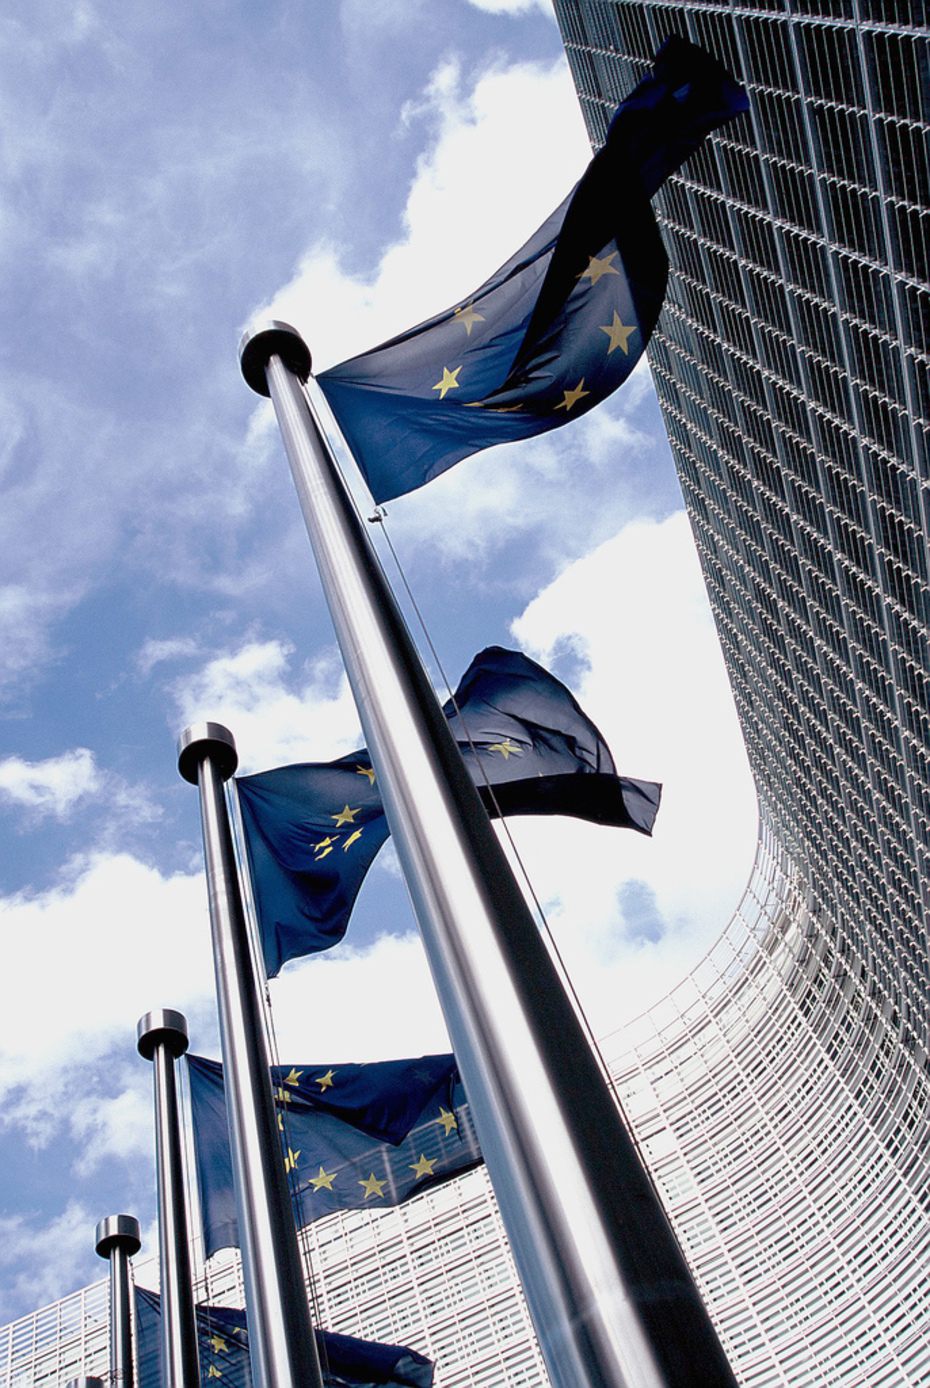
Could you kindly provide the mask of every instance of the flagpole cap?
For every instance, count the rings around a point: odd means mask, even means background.
[[[137,1027],[137,1050],[147,1060],[153,1060],[156,1048],[164,1044],[172,1058],[177,1059],[187,1051],[189,1044],[189,1036],[186,1017],[181,1013],[171,1009],[158,1009],[145,1014],[139,1021]]]
[[[114,1250],[119,1249],[131,1257],[138,1252],[141,1246],[141,1233],[139,1221],[135,1217],[127,1215],[108,1216],[97,1224],[95,1234],[95,1246],[97,1254],[103,1258],[109,1258]]]
[[[205,758],[211,759],[221,779],[228,780],[238,767],[238,755],[232,733],[220,723],[202,722],[189,726],[178,737],[178,770],[183,779],[194,785],[198,784],[198,767]]]
[[[255,392],[267,397],[270,393],[266,376],[267,366],[273,356],[279,356],[286,367],[302,381],[306,381],[311,372],[312,360],[310,352],[302,337],[290,324],[277,320],[269,320],[258,324],[243,335],[239,345],[240,368],[245,381]]]

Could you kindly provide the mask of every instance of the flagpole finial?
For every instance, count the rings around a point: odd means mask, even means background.
[[[137,1050],[147,1060],[153,1060],[157,1046],[164,1044],[172,1058],[179,1058],[188,1050],[189,1036],[186,1017],[181,1013],[171,1009],[158,1009],[145,1014],[139,1021],[137,1027]]]
[[[277,319],[258,324],[243,335],[239,345],[240,368],[246,382],[255,392],[267,397],[270,393],[266,378],[266,369],[272,357],[279,356],[287,368],[304,381],[309,377],[312,364],[311,354],[301,335],[290,325]]]
[[[202,722],[190,726],[181,733],[178,740],[178,770],[183,779],[194,785],[198,785],[198,767],[201,761],[208,757],[212,760],[221,780],[228,780],[234,773],[238,765],[238,755],[232,733],[220,723]]]
[[[128,1256],[134,1256],[141,1248],[141,1231],[139,1222],[135,1217],[127,1215],[116,1215],[104,1218],[97,1224],[95,1232],[95,1250],[100,1257],[109,1259],[114,1250],[121,1250]]]

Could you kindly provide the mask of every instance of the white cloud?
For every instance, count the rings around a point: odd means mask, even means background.
[[[318,369],[361,351],[435,313],[473,291],[525,241],[566,194],[585,167],[591,151],[564,60],[554,65],[518,64],[485,73],[468,92],[456,62],[445,62],[437,68],[422,100],[407,105],[403,116],[409,124],[425,117],[438,132],[433,148],[419,161],[405,211],[403,238],[385,252],[375,275],[368,280],[345,273],[332,246],[319,242],[309,250],[294,278],[255,318],[284,318],[304,333]]]
[[[67,1091],[69,1075],[75,1067],[89,1066],[116,1047],[133,1056],[137,1018],[154,1007],[169,1006],[185,1011],[199,1007],[212,995],[212,960],[203,879],[198,875],[165,875],[126,854],[100,854],[74,865],[69,882],[33,896],[19,895],[0,900],[0,932],[4,941],[4,967],[0,977],[0,1094],[19,1086],[30,1086],[27,1106],[40,1141],[44,1116],[55,1116],[55,1103]]]
[[[756,799],[724,667],[685,513],[677,513],[661,524],[635,523],[567,570],[530,604],[512,628],[520,645],[549,668],[568,651],[583,664],[583,672],[570,680],[576,696],[606,737],[621,773],[665,783],[654,838],[565,820],[515,822],[513,834],[577,984],[603,1033],[676,985],[724,929],[749,876],[757,839]]]
[[[289,643],[276,640],[252,641],[233,652],[213,658],[192,675],[176,681],[172,690],[184,725],[206,720],[225,724],[235,737],[244,772],[295,761],[327,760],[349,752],[362,745],[357,716],[343,671],[333,652],[319,656],[305,668],[299,680],[289,673],[293,649]]]
[[[60,819],[66,818],[79,800],[100,793],[102,779],[92,752],[86,748],[77,748],[55,757],[36,762],[28,762],[17,756],[8,757],[0,761],[0,799],[25,807],[39,814],[50,814]]]
[[[383,935],[369,948],[357,950],[348,945],[288,967],[270,984],[278,1053],[283,1060],[362,1062],[449,1051],[450,1045],[421,942],[415,933],[400,937]]]
[[[192,656],[198,653],[198,647],[194,638],[146,639],[136,658],[137,667],[143,676],[147,676],[156,665]]]
[[[0,1218],[0,1268],[3,1274],[0,1295],[0,1317],[7,1319],[7,1306],[14,1313],[22,1306],[42,1307],[78,1283],[87,1261],[87,1254],[96,1219],[81,1203],[72,1200],[59,1216],[49,1219],[19,1214]]]
[[[550,0],[467,0],[475,8],[487,13],[503,15],[519,15],[535,9],[550,17],[554,16]]]

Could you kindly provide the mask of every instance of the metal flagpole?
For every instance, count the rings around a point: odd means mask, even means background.
[[[95,1233],[95,1247],[98,1255],[109,1260],[110,1328],[110,1381],[113,1388],[134,1388],[134,1377],[132,1347],[132,1311],[129,1280],[129,1258],[135,1255],[141,1246],[140,1224],[136,1218],[128,1215],[118,1215],[105,1218],[98,1223]]]
[[[161,1388],[199,1388],[200,1374],[185,1193],[184,1166],[178,1104],[175,1062],[188,1048],[187,1018],[175,1010],[162,1009],[143,1015],[137,1026],[137,1047],[142,1057],[153,1062],[154,1078],[161,1307]]]
[[[270,1067],[261,1026],[261,1013],[249,946],[223,786],[239,762],[232,733],[217,723],[201,723],[184,730],[178,742],[178,767],[182,777],[199,788],[232,1163],[245,1288],[250,1353],[254,1388],[323,1388],[271,1088]]]
[[[396,848],[419,924],[483,1150],[554,1388],[729,1388],[736,1383],[668,1221],[622,1120],[466,769],[321,428],[308,390],[311,356],[300,336],[286,324],[274,323],[243,338],[240,364],[249,386],[272,399]]]

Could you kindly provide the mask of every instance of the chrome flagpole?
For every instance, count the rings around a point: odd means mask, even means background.
[[[231,1153],[244,1281],[252,1374],[255,1388],[323,1388],[272,1094],[269,1060],[263,1038],[260,1008],[239,886],[223,783],[234,773],[238,760],[232,733],[217,723],[201,723],[184,730],[178,742],[178,768],[182,777],[199,788]]]
[[[187,1022],[182,1013],[169,1009],[160,1009],[143,1015],[137,1026],[137,1049],[142,1056],[153,1063],[154,1078],[161,1312],[160,1346],[161,1368],[161,1388],[200,1388],[199,1361],[185,1195],[184,1165],[179,1114],[175,1062],[188,1048]]]
[[[98,1223],[95,1233],[95,1248],[98,1255],[109,1260],[110,1340],[110,1388],[134,1388],[134,1374],[132,1348],[132,1309],[129,1278],[129,1258],[135,1255],[141,1246],[140,1226],[137,1218],[127,1215],[118,1215],[105,1218]]]
[[[733,1388],[735,1382],[690,1272],[468,774],[322,429],[308,390],[311,362],[307,346],[292,327],[275,322],[243,338],[240,364],[247,383],[260,394],[271,396],[395,845],[416,914],[489,1171],[554,1388]]]

